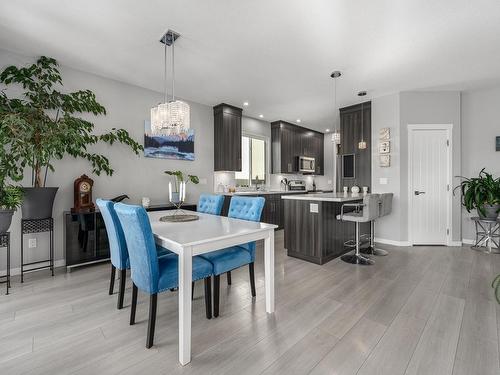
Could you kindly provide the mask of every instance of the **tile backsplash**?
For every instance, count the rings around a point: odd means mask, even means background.
[[[317,189],[332,189],[332,184],[331,177],[327,176],[316,176],[292,175],[270,174],[266,188],[269,190],[280,190],[280,183],[283,178],[287,178],[289,180],[297,179],[298,180],[304,180],[306,183],[306,188],[311,191],[314,179],[315,181]],[[235,186],[234,172],[214,172],[214,192],[220,192],[221,187],[229,187]]]

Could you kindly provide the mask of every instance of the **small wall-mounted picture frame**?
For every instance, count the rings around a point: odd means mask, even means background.
[[[386,155],[379,155],[379,166],[382,167],[390,167],[390,159],[391,161],[390,155],[384,154]]]
[[[382,154],[386,154],[390,153],[390,141],[379,142],[379,153]]]
[[[379,139],[383,141],[387,141],[390,140],[390,128],[386,127],[387,128],[381,128],[379,131]]]
[[[496,151],[500,151],[500,136],[497,136],[496,139]]]

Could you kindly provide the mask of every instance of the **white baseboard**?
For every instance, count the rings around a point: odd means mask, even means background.
[[[463,241],[451,241],[449,246],[456,247],[461,247],[463,245]]]
[[[54,267],[56,268],[65,266],[66,264],[64,259],[60,260],[56,260],[54,263]],[[17,268],[12,268],[10,271],[11,276],[13,276],[20,275],[21,271],[21,268],[19,267]],[[2,275],[4,275],[6,271],[5,269],[3,270],[1,270]],[[48,265],[48,262],[47,263]]]
[[[396,241],[387,239],[379,238],[374,238],[375,242],[396,246],[410,246],[409,242],[407,241]]]

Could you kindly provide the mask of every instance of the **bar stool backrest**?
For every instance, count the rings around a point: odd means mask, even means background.
[[[381,202],[380,217],[382,217],[388,215],[392,212],[392,207],[393,193],[384,193],[380,195],[381,197]]]
[[[380,195],[378,194],[369,194],[371,195],[366,195],[363,199],[363,218],[365,222],[368,222],[376,219],[379,215],[380,208],[379,205],[380,199]]]

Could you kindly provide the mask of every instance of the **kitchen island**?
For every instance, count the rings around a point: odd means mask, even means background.
[[[362,202],[363,194],[325,193],[318,194],[305,194],[283,195],[284,207],[284,231],[285,246],[288,255],[318,264],[323,264],[352,250],[344,247],[344,242],[355,238],[355,225],[351,222],[342,222],[335,217],[340,214],[342,205],[346,203]],[[360,228],[361,234],[370,234],[370,223],[361,223]],[[343,212],[353,211],[347,208]]]

